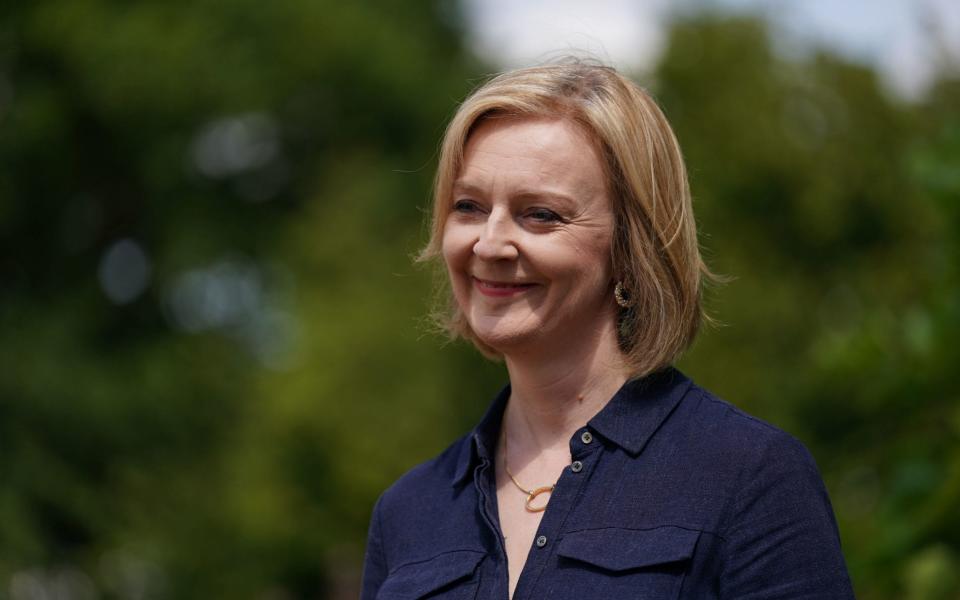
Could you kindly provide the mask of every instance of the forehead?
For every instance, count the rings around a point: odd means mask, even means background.
[[[582,126],[568,119],[558,118],[493,117],[484,120],[474,127],[465,145],[462,165],[453,183],[463,185],[508,184],[521,179],[528,185],[562,186],[579,195],[601,193],[607,188],[605,170],[595,143]]]

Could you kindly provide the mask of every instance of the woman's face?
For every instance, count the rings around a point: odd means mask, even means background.
[[[517,118],[495,118],[482,122],[472,133],[465,148],[464,162],[449,199],[450,211],[444,225],[442,250],[456,300],[475,334],[486,344],[504,354],[528,350],[564,347],[557,344],[585,343],[607,328],[615,328],[610,257],[613,217],[600,158],[593,144],[578,125],[563,119]]]

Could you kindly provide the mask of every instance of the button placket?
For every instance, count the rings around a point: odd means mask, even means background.
[[[580,494],[582,487],[587,483],[587,475],[596,461],[590,457],[600,450],[597,443],[589,446],[593,441],[593,435],[585,428],[571,436],[570,447],[572,461],[569,465],[569,470],[564,469],[533,542],[532,549],[537,550],[524,567],[514,598],[520,600],[531,598],[531,593],[536,593],[539,580],[549,559],[554,554],[549,549],[557,547],[549,541],[561,535],[565,522],[573,507],[573,502]]]
[[[594,438],[593,434],[588,429],[584,428],[579,435],[574,437],[571,441],[571,453],[575,459],[570,464],[570,471],[574,474],[586,473],[588,469],[587,461],[589,456],[595,453],[594,450],[600,450],[595,447],[591,448]]]

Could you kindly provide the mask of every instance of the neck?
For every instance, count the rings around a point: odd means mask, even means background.
[[[511,384],[511,394],[504,418],[504,432],[510,435],[512,445],[514,436],[527,441],[527,451],[537,452],[551,449],[566,450],[571,436],[603,407],[628,378],[613,328],[596,333],[596,339],[566,344],[556,344],[542,352],[511,353],[505,356]]]

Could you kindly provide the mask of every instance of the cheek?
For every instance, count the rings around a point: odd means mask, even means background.
[[[583,247],[581,252],[584,257],[590,257],[594,274],[599,278],[609,278],[612,267],[612,227],[607,226],[596,230],[584,240]]]
[[[543,254],[548,262],[552,263],[554,270],[565,271],[578,282],[590,283],[609,280],[611,270],[610,245],[611,241],[609,236],[604,232],[580,232],[580,235],[571,235],[561,244],[556,245]]]
[[[469,224],[459,223],[454,220],[448,220],[443,232],[441,243],[441,250],[444,260],[451,266],[464,264],[472,255],[474,245],[477,239],[476,227]]]
[[[441,242],[441,252],[453,290],[458,297],[462,292],[464,285],[464,272],[468,268],[473,246],[470,236],[469,228],[448,222],[445,228]]]

